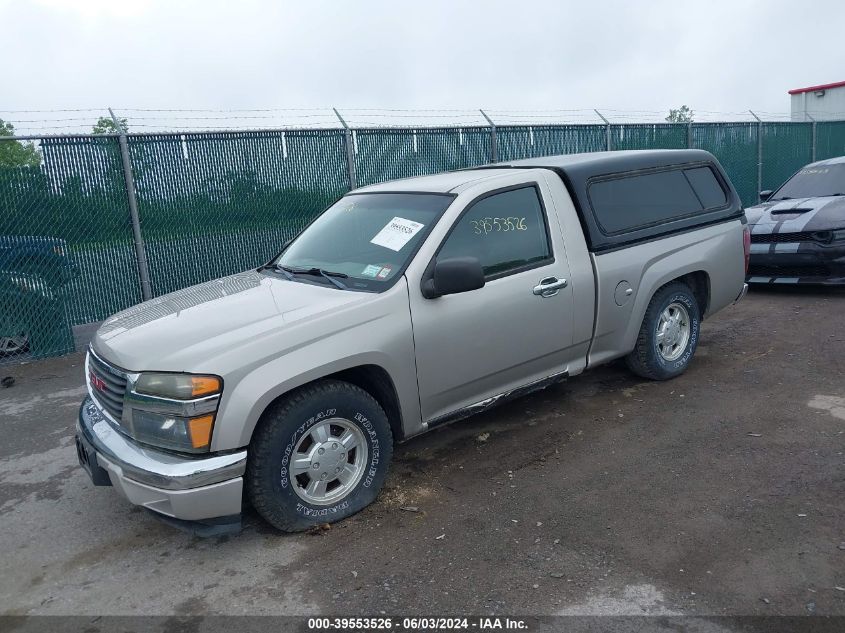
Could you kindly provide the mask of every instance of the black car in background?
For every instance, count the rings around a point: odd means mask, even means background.
[[[66,241],[59,238],[44,236],[34,236],[0,235],[0,358],[16,355],[29,351],[35,356],[47,355],[72,349],[73,342],[71,330],[65,314],[63,290],[67,283],[78,275],[78,270],[70,258]]]
[[[845,284],[845,156],[812,163],[802,168],[777,190],[760,192],[761,204],[745,209],[751,230],[751,249],[748,283],[774,283]]]

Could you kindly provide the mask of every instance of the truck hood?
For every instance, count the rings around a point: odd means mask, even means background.
[[[92,343],[95,351],[110,362],[129,371],[153,370],[174,371],[195,371],[197,366],[207,367],[214,358],[248,342],[276,334],[306,320],[312,320],[350,304],[371,300],[374,295],[292,281],[253,271],[248,271],[188,288],[150,300],[116,314],[105,321],[97,332]]]
[[[845,196],[830,196],[774,201],[765,203],[746,209],[745,213],[753,233],[785,233],[818,231],[845,228]]]

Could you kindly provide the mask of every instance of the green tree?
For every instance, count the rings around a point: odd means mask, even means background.
[[[687,105],[683,105],[677,109],[670,109],[669,115],[664,119],[668,122],[673,123],[686,123],[693,122],[693,112]]]
[[[92,132],[94,134],[111,134],[121,132],[117,128],[113,120],[109,117],[100,117],[94,126]],[[128,122],[126,118],[119,118],[118,120],[124,132],[128,131]]]
[[[30,142],[26,142],[7,140],[2,140],[0,143],[0,167],[38,167],[41,162],[41,155],[37,148]],[[10,123],[4,121],[0,118],[0,136],[14,136],[14,126]]]

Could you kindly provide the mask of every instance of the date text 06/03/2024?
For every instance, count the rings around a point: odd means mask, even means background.
[[[437,617],[407,617],[400,619],[385,617],[354,617],[350,618],[308,618],[308,630],[402,630],[413,631],[426,630],[433,631],[456,630],[528,630],[527,624],[524,619],[501,617],[489,617],[471,618],[459,617],[455,618]]]

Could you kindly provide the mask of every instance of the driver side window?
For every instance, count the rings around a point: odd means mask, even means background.
[[[482,265],[486,278],[491,279],[534,267],[552,259],[545,214],[541,204],[537,187],[532,184],[486,196],[472,205],[457,222],[438,253],[438,259],[467,256],[477,257]]]

